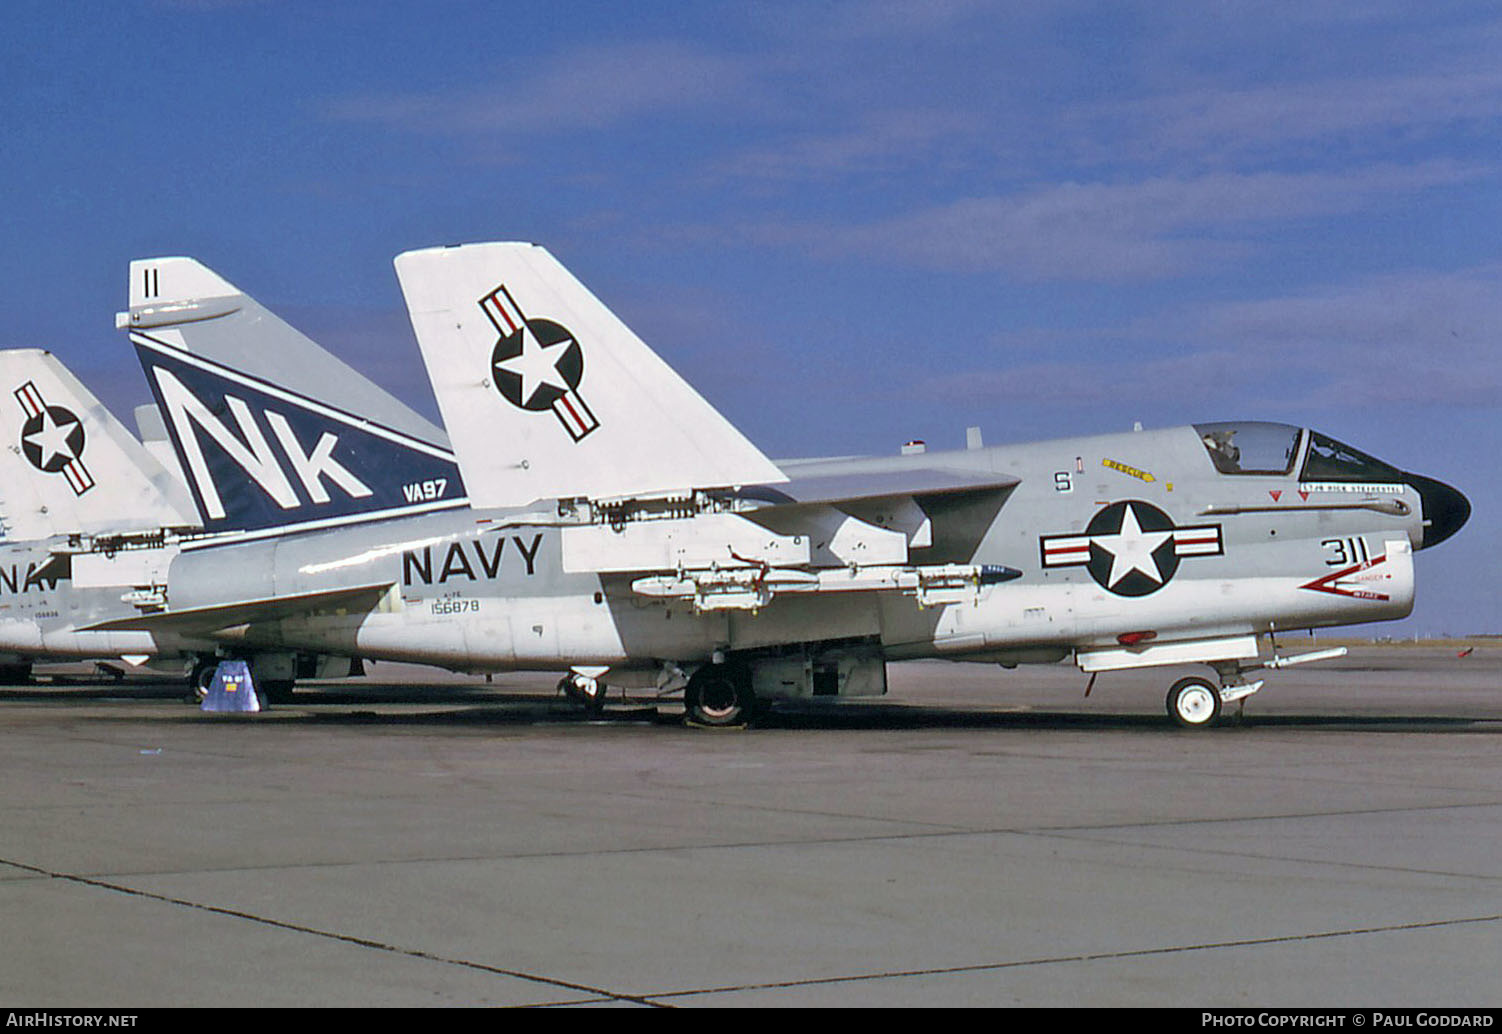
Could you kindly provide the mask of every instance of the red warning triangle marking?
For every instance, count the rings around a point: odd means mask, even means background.
[[[1279,500],[1282,493],[1281,490],[1270,490],[1269,493],[1272,498],[1275,502]]]

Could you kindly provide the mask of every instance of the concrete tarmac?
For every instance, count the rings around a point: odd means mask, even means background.
[[[1087,699],[1085,677],[1067,665],[1016,670],[928,661],[893,665],[888,698],[782,711],[748,732],[683,729],[672,706],[618,699],[592,721],[553,696],[554,675],[507,675],[492,683],[379,664],[372,679],[300,689],[297,702],[254,717],[209,716],[184,703],[174,683],[66,681],[0,690],[0,1007],[619,1005],[623,1006],[840,1006],[1497,1007],[1502,997],[1502,646],[1363,647],[1345,659],[1274,672],[1239,721],[1196,733],[1173,729],[1162,709],[1172,670],[1102,675]]]

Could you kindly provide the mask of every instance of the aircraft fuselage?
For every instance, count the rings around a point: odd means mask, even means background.
[[[1021,479],[1008,489],[918,497],[932,529],[909,542],[907,565],[995,565],[1021,575],[929,599],[893,589],[773,594],[762,606],[716,608],[639,592],[636,574],[568,570],[568,524],[517,522],[504,511],[457,510],[250,541],[186,548],[170,567],[169,596],[173,610],[391,582],[381,604],[371,611],[317,613],[253,625],[247,645],[423,662],[463,670],[702,662],[718,652],[754,651],[800,643],[860,641],[878,645],[886,658],[937,656],[1013,662],[1060,659],[1071,652],[1136,651],[1144,656],[1174,643],[1395,619],[1410,613],[1414,593],[1412,551],[1425,543],[1424,497],[1391,467],[1377,479],[1311,464],[1312,433],[1287,427],[1288,470],[1221,470],[1203,428],[1179,428],[910,456],[788,463],[790,477],[900,470],[906,466],[1009,473]],[[1276,437],[1275,425],[1240,425]]]

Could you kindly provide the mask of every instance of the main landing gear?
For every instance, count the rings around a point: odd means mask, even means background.
[[[192,668],[188,678],[189,694],[187,702],[196,705],[202,704],[212,686],[218,663],[218,658],[201,658]]]
[[[693,673],[684,692],[685,719],[691,724],[712,727],[732,727],[746,724],[754,714],[756,702],[749,669],[734,663],[713,663],[703,665]]]
[[[220,661],[224,659],[216,656],[200,657],[191,669],[188,678],[188,704],[201,705],[212,687]],[[274,704],[291,704],[294,699],[295,679],[278,679],[266,678],[258,681],[256,688],[266,702]]]
[[[571,670],[561,678],[557,686],[558,690],[570,700],[584,708],[591,715],[597,715],[603,711],[607,688],[606,684],[595,677]]]

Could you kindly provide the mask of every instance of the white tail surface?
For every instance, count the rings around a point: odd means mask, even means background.
[[[8,540],[31,540],[67,533],[100,534],[198,525],[188,493],[75,377],[51,353],[38,349],[0,351],[0,381],[6,396],[0,399],[0,431],[9,447],[0,452],[0,514]]]
[[[614,499],[692,489],[783,482],[784,474],[543,248],[526,243],[490,243],[412,251],[397,256],[395,265],[432,384],[473,505],[483,507],[517,506],[548,498]]]

